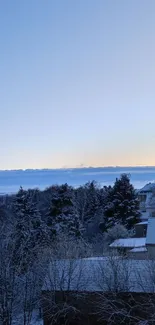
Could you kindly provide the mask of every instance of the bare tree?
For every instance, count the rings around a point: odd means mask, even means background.
[[[98,294],[98,298],[96,302],[96,312],[99,320],[103,320],[110,324],[143,324],[143,322],[148,322],[148,324],[155,324],[155,294],[154,296],[155,288],[155,262],[148,260],[140,260],[138,261],[116,256],[111,256],[103,261],[99,261],[99,265],[96,269],[97,279],[97,283],[100,287],[100,291]]]
[[[87,284],[87,280],[85,277],[85,273],[86,273],[84,269],[85,265],[83,259],[67,258],[61,259],[57,259],[51,254],[49,266],[44,285],[43,289],[42,302],[46,316],[51,322],[51,324],[63,318],[64,324],[69,319],[76,317],[81,313],[78,307],[78,303],[76,306],[76,301],[84,297],[83,292],[85,291]]]
[[[15,302],[17,294],[18,289],[18,279],[16,276],[16,270],[12,262],[13,257],[12,253],[14,248],[14,243],[11,239],[11,235],[13,230],[13,225],[9,219],[4,221],[2,217],[1,219],[1,223],[0,244],[0,319],[2,324],[5,325],[11,325],[12,321],[13,315],[16,309],[16,302]]]
[[[56,259],[72,259],[78,258],[87,257],[92,255],[92,245],[82,238],[83,237],[77,238],[69,238],[66,233],[58,235],[54,242],[49,242],[46,255],[47,253],[48,257],[49,255]]]
[[[20,317],[20,324],[25,325],[30,325],[31,322],[34,309],[39,308],[40,299],[41,295],[41,290],[43,283],[43,275],[44,275],[42,271],[41,262],[34,265],[24,274],[20,276],[19,282],[20,290],[20,300],[19,304],[20,308],[20,315],[17,315],[17,318]]]
[[[16,245],[15,235],[15,221],[12,215],[6,217],[8,218],[3,218],[2,210],[1,209],[0,230],[0,324],[5,325],[12,325],[14,321],[15,323],[19,317],[20,319],[20,325],[29,325],[31,318],[33,310],[39,304],[41,292],[41,288],[45,274],[43,274],[43,269],[45,273],[46,271],[44,257],[41,251],[39,255],[39,248],[37,253],[38,259],[34,264],[28,265],[27,269],[25,273],[21,272],[21,262],[17,260],[16,263],[14,257]],[[21,258],[22,256],[22,247],[21,249]]]

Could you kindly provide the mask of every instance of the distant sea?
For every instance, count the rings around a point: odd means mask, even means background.
[[[42,190],[54,184],[58,184],[67,183],[75,187],[82,185],[89,181],[95,180],[102,185],[112,185],[116,178],[120,177],[121,173],[126,173],[130,175],[131,181],[136,189],[142,188],[145,184],[151,182],[155,182],[155,167],[104,167],[93,168],[92,167],[88,168],[60,169],[56,169],[30,170],[20,170],[4,171],[0,171],[0,194],[8,194],[17,192],[20,186],[26,189],[31,188],[38,188]]]

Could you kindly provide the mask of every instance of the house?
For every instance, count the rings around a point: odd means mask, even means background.
[[[155,217],[151,217],[153,218],[149,218],[148,223],[147,233],[146,240],[146,247],[148,251],[148,253],[151,258],[155,258]]]
[[[134,237],[130,238],[123,238],[115,240],[109,247],[112,249],[115,254],[124,254],[129,256],[129,258],[134,258],[138,260],[145,259],[148,257],[148,254],[146,246],[146,237]]]
[[[137,259],[145,259],[149,256],[155,257],[155,220],[155,183],[149,183],[140,190],[138,192],[138,196],[140,201],[140,205],[141,221],[135,225],[135,234],[133,238],[127,238],[115,240],[109,247],[118,252],[124,251],[130,255],[130,257]]]
[[[155,277],[150,276],[154,273],[155,264],[155,260],[140,260],[128,259],[116,256],[108,256],[110,257],[91,258],[59,260],[55,260],[51,261],[42,290],[42,303],[43,309],[44,325],[50,325],[55,317],[60,317],[56,324],[79,324],[93,325],[97,323],[102,325],[103,323],[99,314],[99,307],[104,301],[104,311],[106,307],[109,308],[109,305],[105,306],[105,302],[110,301],[111,297],[113,306],[115,298],[118,305],[118,301],[117,297],[122,298],[124,311],[125,307],[124,302],[126,301],[128,307],[131,303],[131,297],[136,300],[136,306],[139,298],[141,307],[144,296],[149,300],[149,306],[151,305],[150,298],[155,296]],[[114,324],[121,323],[118,319]],[[145,300],[145,308],[141,308],[146,310],[147,306]],[[134,317],[136,313],[136,308],[134,308]],[[125,321],[125,312],[122,317]],[[127,322],[122,323],[127,325]],[[133,302],[135,305],[135,300]]]
[[[138,196],[140,203],[140,208],[141,212],[149,212],[149,204],[151,197],[152,199],[153,194],[155,194],[155,183],[149,183],[147,184],[143,187],[143,188],[138,191]]]

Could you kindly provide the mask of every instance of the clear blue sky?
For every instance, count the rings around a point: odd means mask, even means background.
[[[56,167],[84,165],[155,165],[155,0],[25,0],[7,0],[0,2],[0,119],[0,147],[1,151],[0,164],[0,169]]]

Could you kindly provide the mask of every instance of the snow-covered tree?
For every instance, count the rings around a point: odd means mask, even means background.
[[[15,243],[12,239],[11,234],[13,233],[14,227],[13,223],[12,223],[9,215],[7,215],[3,205],[0,210],[0,324],[11,325],[12,321],[13,313],[16,312],[16,293],[19,294],[17,287],[18,278],[16,276],[16,269],[12,263],[13,253],[15,249]]]
[[[74,208],[73,201],[73,191],[72,187],[71,187],[66,184],[60,186],[56,186],[53,195],[51,202],[51,206],[48,215],[48,225],[51,230],[51,235],[57,235],[63,233],[65,233],[72,237],[79,237],[81,234],[81,226],[80,221],[76,212]]]
[[[100,200],[99,195],[100,191],[96,182],[92,181],[94,182],[90,182],[85,185],[86,197],[87,195],[86,212],[85,221],[89,222],[88,223],[92,221],[100,209]]]
[[[74,191],[74,205],[78,215],[83,225],[85,230],[85,234],[87,238],[91,239],[95,236],[100,232],[100,226],[99,228],[100,223],[104,224],[104,208],[109,201],[110,199],[111,187],[101,187],[94,181],[86,183],[84,186],[81,186]]]
[[[107,228],[113,226],[118,223],[122,224],[123,225],[128,229],[132,229],[135,223],[137,223],[139,220],[140,215],[139,210],[139,201],[137,197],[133,186],[130,182],[130,179],[128,175],[124,174],[122,175],[121,175],[120,179],[116,179],[115,183],[112,189],[111,196],[111,200],[107,205],[105,208],[105,214],[107,226]]]
[[[31,199],[31,192],[26,191],[21,187],[15,198],[13,208],[15,216],[15,226],[14,239],[16,243],[16,246],[14,254],[15,263],[18,265],[23,263],[23,266],[27,264],[31,261],[33,261],[34,257],[36,256],[38,247],[43,246],[46,240],[46,235],[48,236],[45,225],[42,221],[40,214],[36,207],[35,203]]]
[[[101,215],[101,211],[103,207],[103,193],[102,189],[100,189],[97,183],[93,181],[87,183],[83,186],[81,186],[75,190],[74,194],[74,202],[75,208],[80,219],[83,224],[86,225],[90,223],[93,223],[95,218],[100,212]]]

